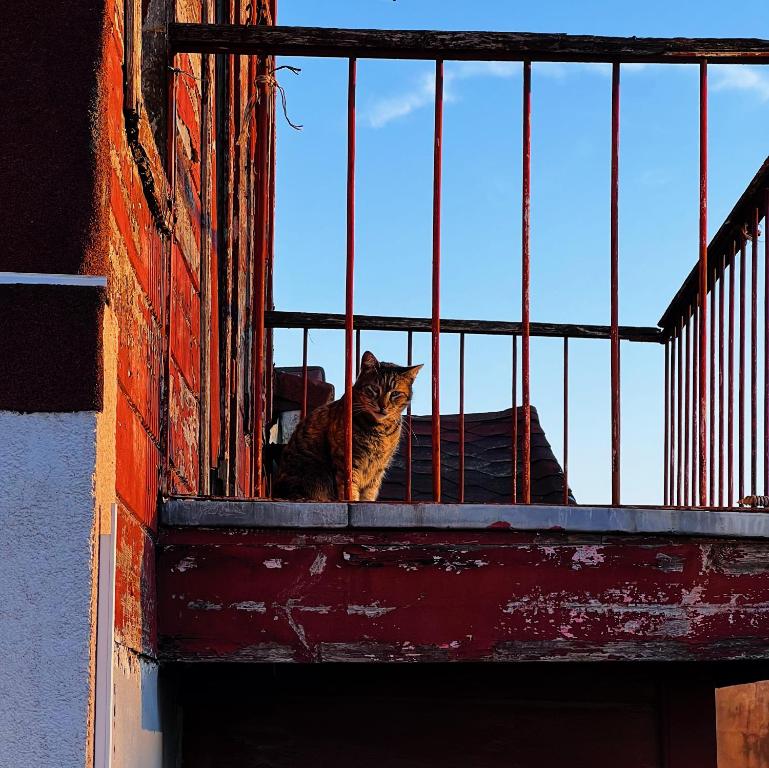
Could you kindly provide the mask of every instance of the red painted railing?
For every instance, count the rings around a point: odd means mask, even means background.
[[[431,333],[432,470],[433,500],[441,501],[440,344],[442,333],[460,333],[459,497],[464,499],[464,334],[487,332],[512,336],[512,401],[518,407],[517,376],[520,361],[522,433],[519,437],[517,419],[512,418],[512,467],[521,466],[521,488],[513,470],[510,501],[531,502],[531,336],[544,335],[563,337],[563,474],[568,475],[569,395],[569,337],[607,338],[610,342],[611,504],[621,505],[621,339],[664,343],[664,441],[663,450],[664,504],[676,506],[731,506],[746,495],[757,496],[761,477],[764,495],[769,493],[769,389],[769,276],[762,290],[758,284],[759,228],[766,227],[769,172],[768,160],[709,247],[707,240],[708,165],[708,62],[769,64],[769,41],[609,38],[503,33],[452,33],[174,24],[170,29],[172,51],[251,54],[263,58],[276,55],[333,56],[348,58],[346,255],[344,330],[345,335],[346,495],[352,484],[352,390],[362,328],[407,332],[408,362],[412,360],[413,332]],[[530,318],[531,273],[530,224],[531,186],[532,86],[532,62],[551,61],[599,61],[612,63],[610,219],[610,324],[604,327],[535,324]],[[521,323],[459,323],[441,318],[441,191],[444,59],[513,60],[522,61]],[[415,58],[435,61],[432,236],[432,309],[427,328],[419,318],[362,318],[354,313],[356,72],[357,58]],[[699,142],[699,212],[698,263],[659,323],[663,330],[619,327],[620,83],[624,62],[697,63],[700,75]],[[266,356],[271,355],[272,339],[265,339],[265,327],[303,327],[303,368],[305,383],[301,412],[307,413],[307,329],[314,327],[336,327],[339,318],[267,312],[265,306],[267,247],[265,237],[256,249],[253,373],[256,407],[254,464],[255,494],[265,494],[262,452],[266,420]],[[265,167],[273,162],[266,123],[259,125],[258,165]],[[747,333],[750,339],[750,435],[745,423]],[[739,260],[739,362],[735,364],[735,278]],[[738,377],[737,436],[738,468],[734,471],[734,370]],[[263,203],[259,208],[263,233],[272,232],[272,207]],[[746,324],[746,261],[750,258],[750,330]],[[407,444],[406,500],[411,498],[411,444]],[[758,348],[759,300],[763,301],[763,353]],[[758,412],[763,414],[763,445],[759,447]],[[760,355],[763,359],[763,392],[758,392]],[[270,196],[264,185],[258,191],[263,202]],[[729,278],[727,315],[724,283]],[[749,472],[744,460],[749,438]],[[769,258],[765,237],[764,260]]]

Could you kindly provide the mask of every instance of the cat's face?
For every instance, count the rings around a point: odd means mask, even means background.
[[[373,354],[367,350],[361,360],[360,374],[354,385],[353,409],[357,413],[365,415],[372,423],[383,423],[399,419],[402,413],[411,400],[413,382],[422,365],[403,367],[391,363],[379,362]]]

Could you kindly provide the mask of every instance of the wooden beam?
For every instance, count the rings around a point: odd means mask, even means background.
[[[760,207],[763,194],[769,186],[769,155],[762,165],[712,239],[708,247],[708,264],[720,264],[721,255],[727,256],[725,262],[727,267],[731,264],[732,258],[731,244],[736,239],[738,243],[737,251],[739,252],[739,239],[743,236],[744,228],[751,222],[755,207]],[[686,311],[695,301],[699,287],[698,263],[693,268],[672,300],[659,322],[666,336]],[[708,280],[709,290],[713,282],[713,272],[709,271]]]
[[[545,61],[682,63],[699,61],[704,58],[725,63],[769,63],[769,40],[750,38],[661,38],[605,37],[558,34],[540,34],[509,32],[345,29],[330,28],[176,23],[169,25],[170,43],[174,52],[209,53],[410,59]]]
[[[266,328],[276,328],[344,329],[344,314],[268,311],[266,315]],[[473,320],[454,320],[441,318],[441,333],[461,333],[481,335],[518,335],[523,331],[521,322]],[[610,339],[610,326],[583,324],[539,323],[531,322],[530,335],[540,337]],[[354,328],[361,330],[431,332],[431,318],[420,318],[356,315],[354,319]],[[629,341],[658,343],[662,341],[660,329],[652,327],[619,326],[620,339]]]

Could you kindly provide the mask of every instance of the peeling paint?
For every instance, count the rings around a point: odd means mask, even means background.
[[[218,603],[214,603],[204,600],[195,600],[188,602],[187,606],[190,610],[209,611],[220,611],[223,607],[223,605]]]
[[[196,559],[192,556],[186,556],[172,569],[178,572],[182,573],[193,568],[197,567]]]
[[[395,610],[395,607],[381,607],[378,602],[378,601],[370,605],[348,605],[346,611],[348,615],[362,615],[371,618],[382,616]]]
[[[597,566],[604,562],[605,558],[602,552],[603,547],[595,546],[585,546],[577,548],[572,558],[572,569],[578,570],[585,566]]]
[[[242,611],[253,612],[262,614],[266,613],[266,605],[264,602],[248,601],[241,601],[239,602],[231,603],[229,607]]]
[[[279,558],[268,559],[263,561],[263,565],[269,569],[279,569],[283,567],[283,561]]]
[[[324,570],[327,562],[327,558],[325,554],[319,552],[316,556],[313,562],[310,567],[310,574],[315,575],[320,575]]]

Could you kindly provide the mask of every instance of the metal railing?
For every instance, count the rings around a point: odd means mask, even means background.
[[[700,72],[699,142],[700,148],[697,292],[692,294],[690,278],[686,302],[678,298],[663,320],[666,337],[665,503],[704,506],[723,499],[723,473],[719,474],[719,494],[714,490],[714,320],[711,314],[710,365],[708,369],[707,294],[711,285],[711,306],[715,307],[715,288],[735,258],[720,253],[721,262],[714,265],[707,246],[707,79],[709,63],[769,63],[769,41],[752,39],[620,38],[508,33],[333,29],[199,24],[171,24],[169,30],[171,53],[227,53],[264,57],[286,55],[348,58],[347,113],[345,313],[332,319],[345,331],[346,489],[352,485],[352,389],[354,378],[354,336],[367,322],[354,312],[356,80],[357,58],[418,59],[435,61],[432,228],[432,309],[429,321],[432,361],[432,468],[434,501],[441,500],[440,411],[440,379],[441,333],[460,332],[460,347],[469,327],[454,327],[440,315],[443,70],[445,59],[522,61],[523,85],[521,216],[521,321],[501,331],[513,337],[513,358],[521,370],[522,449],[522,488],[511,497],[531,501],[530,339],[539,329],[530,319],[530,213],[531,136],[534,125],[531,106],[531,72],[534,61],[609,62],[612,66],[610,209],[611,236],[607,252],[611,275],[610,324],[601,330],[611,345],[611,504],[621,505],[620,339],[632,332],[646,337],[635,340],[657,341],[654,329],[622,329],[619,325],[619,151],[621,67],[623,63],[696,63]],[[265,327],[279,327],[276,314],[265,314],[265,274],[270,212],[265,204],[259,206],[262,237],[256,248],[256,289],[253,379],[256,404],[262,403],[268,380],[270,350],[265,341]],[[754,279],[752,301],[751,490],[756,491],[756,367],[756,288]],[[255,407],[254,487],[257,495],[263,495],[262,440],[265,408]],[[568,339],[575,335],[562,328],[552,334],[564,337],[565,431],[568,436]],[[753,275],[756,270],[758,221],[766,215],[756,207],[745,238],[752,243]],[[683,419],[681,363],[684,342],[687,350],[685,400],[687,419]],[[271,160],[267,143],[262,140],[258,163],[263,170]],[[427,331],[428,319],[419,319],[405,332]],[[267,77],[259,81],[266,100],[274,96]],[[690,371],[689,347],[696,344],[694,371]],[[693,316],[698,319],[697,332],[690,331]],[[693,462],[697,464],[696,495],[694,485]],[[317,327],[303,320],[297,328]],[[710,375],[710,409],[708,413],[708,371]],[[389,318],[388,322],[404,323],[405,318]],[[726,501],[732,502],[730,481]],[[764,420],[768,409],[764,392]],[[765,429],[764,462],[767,454]]]

